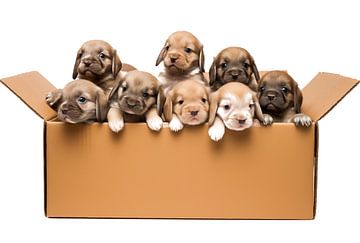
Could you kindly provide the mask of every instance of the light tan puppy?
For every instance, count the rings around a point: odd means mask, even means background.
[[[272,71],[265,74],[261,79],[259,85],[258,98],[262,109],[264,113],[271,115],[275,122],[291,122],[298,126],[304,126],[309,127],[312,123],[311,117],[301,113],[302,97],[302,93],[294,79],[286,72],[282,71]]]
[[[88,122],[92,122],[96,121],[101,122],[105,121],[108,108],[107,99],[105,93],[102,89],[91,82],[86,80],[79,79],[74,81],[70,82],[62,89],[58,89],[54,91],[50,92],[46,98],[47,104],[58,112],[58,119],[65,122],[72,123]]]
[[[243,48],[237,47],[230,47],[221,51],[215,58],[213,62],[209,71],[210,83],[211,88],[214,92],[223,85],[229,82],[238,82],[243,83],[250,87],[253,91],[257,92],[257,83],[260,79],[260,76],[257,67],[253,58],[247,50]],[[255,80],[253,77],[254,74]]]
[[[252,91],[249,87],[244,84],[235,82],[232,82],[224,85],[215,92],[211,94],[210,99],[209,125],[210,127],[208,132],[211,139],[218,142],[224,136],[226,126],[229,130],[240,131],[251,127],[256,121],[255,117],[265,125],[269,124],[269,117],[263,115],[255,92]]]
[[[94,83],[99,86],[103,89],[109,91],[114,85],[114,81],[117,76],[122,68],[122,63],[115,49],[108,43],[104,41],[100,40],[91,40],[84,43],[80,48],[77,53],[73,71],[73,79],[79,78],[88,80]]]
[[[193,126],[201,124],[207,121],[209,108],[208,88],[196,81],[192,80],[187,80],[181,82],[177,84],[169,91],[165,101],[164,110],[165,119],[170,122],[169,125],[170,130],[177,132],[183,128],[184,124]]]
[[[110,101],[110,109],[107,115],[110,129],[115,132],[118,132],[124,128],[124,121],[140,122],[145,120],[150,130],[159,131],[161,128],[163,123],[161,118],[158,114],[156,108],[156,102],[160,84],[156,78],[149,73],[135,70],[126,73],[120,80],[118,80],[115,86],[112,90],[109,96]]]

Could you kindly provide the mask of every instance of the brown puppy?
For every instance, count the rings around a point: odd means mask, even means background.
[[[265,74],[261,79],[259,83],[259,89],[257,94],[261,107],[264,113],[270,114],[275,122],[292,122],[299,126],[304,126],[309,127],[312,122],[310,117],[306,115],[301,113],[302,97],[301,91],[298,87],[298,85],[290,75],[283,71],[272,71]]]
[[[108,107],[107,103],[107,99],[105,93],[102,89],[91,82],[86,80],[79,79],[74,81],[70,82],[62,89],[58,89],[54,91],[50,92],[46,98],[47,104],[58,112],[58,119],[62,121],[70,123],[91,122],[97,121],[101,122],[105,121]]]
[[[126,73],[115,85],[109,96],[110,102],[110,109],[107,115],[110,129],[115,132],[118,132],[124,128],[124,117],[126,121],[144,121],[144,119],[151,130],[158,131],[161,129],[163,123],[161,118],[157,113],[156,106],[156,102],[159,89],[159,82],[154,76],[146,72],[138,71],[134,70]]]
[[[252,90],[257,91],[257,82],[260,78],[260,76],[253,58],[248,51],[242,48],[238,47],[230,47],[221,51],[215,58],[209,70],[210,82],[211,89],[214,91],[221,87],[223,85],[229,82],[238,82],[243,83],[249,86]],[[254,75],[256,80],[253,79],[252,75]]]
[[[203,123],[207,121],[208,117],[209,106],[208,95],[208,90],[205,86],[198,82],[190,79],[177,84],[169,91],[165,101],[164,110],[165,119],[170,122],[169,125],[170,130],[177,132],[183,128],[183,124],[192,125],[198,125]]]
[[[224,85],[215,92],[211,94],[210,103],[209,125],[210,127],[208,133],[212,140],[217,141],[222,138],[225,132],[225,127],[231,130],[240,131],[251,127],[255,122],[259,122],[255,118],[261,121],[265,125],[269,125],[269,117],[263,115],[255,92],[253,91],[247,86],[241,83],[232,82]]]
[[[108,43],[104,41],[100,40],[91,40],[84,43],[80,48],[77,53],[76,59],[73,71],[73,79],[79,78],[84,79],[91,81],[105,90],[111,89],[114,85],[114,81],[120,71],[122,67],[122,63],[115,49]]]

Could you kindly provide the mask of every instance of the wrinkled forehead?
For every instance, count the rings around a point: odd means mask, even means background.
[[[86,42],[82,45],[81,49],[85,51],[92,51],[99,52],[106,51],[111,52],[112,48],[110,44],[104,41],[100,41],[96,40],[98,41],[90,41]]]
[[[261,80],[260,84],[264,86],[266,85],[270,86],[285,85],[292,87],[293,85],[293,81],[291,77],[286,73],[282,72],[275,72],[273,73],[269,73],[264,76]]]
[[[200,49],[201,45],[197,38],[189,33],[178,33],[171,35],[168,39],[168,43],[170,46],[177,47],[187,47],[193,49]]]
[[[225,92],[219,102],[219,105],[223,106],[226,105],[230,105],[230,104],[238,108],[248,107],[249,105],[254,103],[252,94],[248,92],[241,95],[231,92]]]
[[[181,97],[184,99],[189,100],[193,100],[197,99],[206,98],[207,96],[205,89],[200,85],[191,84],[193,85],[188,84],[190,85],[185,85],[178,87],[177,88],[175,91],[175,96],[177,97]]]
[[[72,99],[76,98],[80,96],[83,96],[89,99],[93,97],[95,97],[97,91],[96,87],[95,87],[91,85],[80,83],[76,83],[76,81],[66,86],[63,90],[63,99],[67,100],[68,99]]]
[[[148,75],[133,74],[129,73],[123,82],[123,86],[125,86],[129,89],[136,92],[137,91],[142,91],[145,89],[153,90],[157,89],[157,80],[151,77],[146,76]]]
[[[219,56],[218,61],[227,61],[225,62],[236,61],[243,62],[247,60],[249,61],[250,57],[249,53],[245,50],[241,48],[229,48],[222,51]]]

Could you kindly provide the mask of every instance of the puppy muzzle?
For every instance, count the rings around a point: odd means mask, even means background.
[[[251,127],[253,124],[253,118],[250,114],[246,115],[238,114],[236,114],[231,116],[223,122],[228,129],[236,131],[241,131]]]
[[[240,82],[245,84],[249,84],[250,83],[250,79],[247,73],[244,69],[233,68],[228,70],[227,70],[224,74],[223,78],[225,82]]]
[[[138,115],[142,115],[147,111],[147,107],[143,99],[139,97],[127,96],[122,96],[120,100],[120,108],[124,111],[130,114]]]
[[[185,124],[192,125],[198,125],[203,123],[207,120],[208,114],[207,116],[207,111],[202,107],[199,105],[190,105],[183,107],[180,117],[181,121]]]
[[[269,111],[280,111],[286,108],[284,106],[286,102],[286,98],[283,96],[284,95],[275,89],[269,89],[262,93],[261,97],[260,95],[260,100],[259,100],[261,107]]]

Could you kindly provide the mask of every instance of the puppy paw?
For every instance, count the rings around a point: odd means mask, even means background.
[[[147,119],[147,121],[146,121],[149,128],[154,131],[159,131],[162,127],[163,122],[161,118],[157,116],[152,118]]]
[[[46,101],[49,106],[53,106],[56,101],[55,94],[54,96],[53,92],[49,92],[46,97]]]
[[[113,121],[109,121],[109,123],[108,123],[110,128],[112,131],[117,133],[123,129],[124,125],[124,121],[122,120],[111,120]]]
[[[263,125],[267,126],[272,124],[273,122],[273,120],[272,116],[271,116],[267,114],[263,114],[264,119],[262,123],[263,123]]]
[[[304,114],[298,114],[293,118],[293,122],[294,122],[296,126],[301,126],[310,127],[312,123],[312,121],[310,117]]]
[[[170,130],[174,132],[177,132],[183,129],[183,125],[179,119],[178,118],[174,118],[170,121],[169,126]]]
[[[225,130],[224,126],[213,126],[209,128],[208,133],[210,137],[213,141],[218,141],[222,139],[224,135],[225,131]]]

